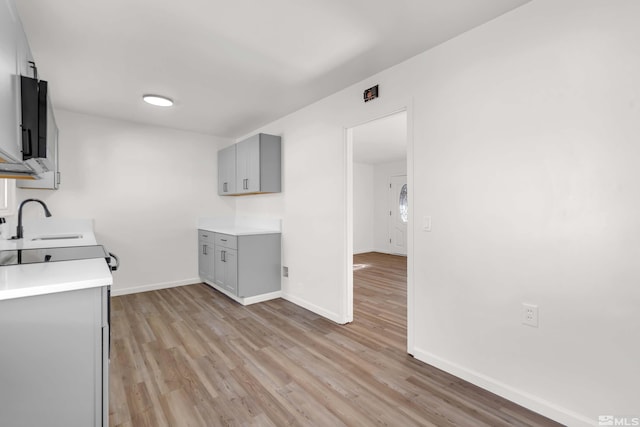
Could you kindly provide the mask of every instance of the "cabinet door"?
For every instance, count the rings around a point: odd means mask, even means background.
[[[236,144],[218,151],[218,195],[232,194],[236,193]]]
[[[215,283],[224,287],[226,281],[225,277],[226,275],[225,271],[224,254],[224,248],[215,245],[214,258],[214,281]]]
[[[260,191],[260,133],[236,144],[237,150],[236,175],[237,193],[251,193]]]
[[[204,230],[198,230],[198,261],[199,275],[201,279],[211,281],[209,282],[214,282],[214,253],[213,234]]]
[[[199,254],[198,259],[199,275],[201,279],[209,279],[211,275],[211,257],[209,254],[213,248],[210,248],[206,241],[200,238],[199,243]]]
[[[237,251],[216,245],[215,250],[215,268],[214,266],[215,283],[223,287],[235,295],[237,295]]]

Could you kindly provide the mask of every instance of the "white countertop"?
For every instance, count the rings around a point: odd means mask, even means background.
[[[0,266],[0,300],[3,300],[104,286],[114,284],[111,272],[104,258],[15,265]],[[8,250],[97,245],[91,220],[48,220],[26,223],[24,229],[24,238],[17,240],[0,240],[0,250]],[[63,237],[73,236],[82,236],[71,239]]]
[[[229,217],[218,218],[216,217],[203,217],[198,220],[197,228],[202,230],[220,233],[237,236],[245,235],[268,234],[277,234],[282,232],[282,222],[280,219],[266,218]]]
[[[82,260],[29,264],[4,266],[0,267],[0,300],[3,300],[75,290],[112,285],[113,279],[109,267],[104,259],[86,259]]]
[[[210,226],[208,227],[200,227],[199,229],[203,230],[208,231],[230,235],[237,236],[247,235],[268,234],[279,234],[281,230],[274,230],[255,228],[248,227],[224,226]]]

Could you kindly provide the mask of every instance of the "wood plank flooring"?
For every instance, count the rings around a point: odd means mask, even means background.
[[[342,327],[284,300],[276,300],[243,307],[203,284],[116,297],[112,301],[112,342],[110,388],[110,425],[114,427],[173,426],[366,426],[371,425],[408,426],[554,426],[558,424],[406,355],[406,258],[371,253],[354,256],[354,323]]]

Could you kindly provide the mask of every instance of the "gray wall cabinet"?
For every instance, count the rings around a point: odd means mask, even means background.
[[[235,144],[219,151],[218,152],[218,195],[230,195],[236,193],[236,146]]]
[[[218,195],[235,195],[265,193],[275,193],[281,191],[281,137],[260,133],[237,143],[218,152]]]
[[[214,267],[215,259],[215,250],[214,233],[209,231],[202,230],[198,230],[198,240],[199,260],[198,264],[199,268],[199,276],[204,280],[214,281],[215,279]]]
[[[0,415],[0,425],[16,427],[44,426],[53,427],[69,427],[108,426],[108,365],[109,333],[108,312],[109,286],[100,287],[6,300],[0,301]]]
[[[281,233],[241,235],[238,236],[199,230],[200,244],[199,270],[201,279],[208,284],[230,296],[239,302],[245,304],[244,299],[281,291]],[[206,243],[201,239],[204,233],[214,234],[214,244],[213,279],[209,274],[209,267],[205,263],[210,265],[211,260],[202,254],[202,245]]]

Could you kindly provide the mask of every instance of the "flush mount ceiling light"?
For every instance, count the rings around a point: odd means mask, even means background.
[[[148,95],[143,95],[143,100],[148,103],[152,105],[164,107],[169,107],[173,105],[175,103],[171,99],[163,96],[147,94]]]

